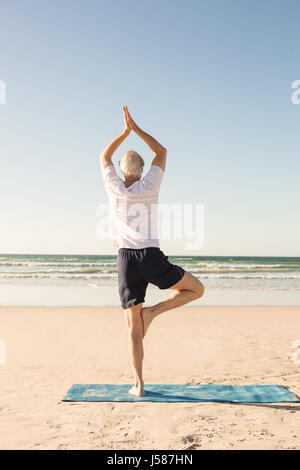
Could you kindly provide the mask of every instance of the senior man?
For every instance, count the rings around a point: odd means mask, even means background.
[[[117,259],[119,292],[121,303],[128,324],[129,347],[135,378],[135,384],[128,392],[136,396],[145,396],[142,365],[144,355],[143,344],[143,339],[153,319],[162,313],[180,306],[201,297],[204,292],[204,286],[197,278],[179,266],[171,263],[168,258],[160,249],[157,227],[157,209],[160,186],[164,175],[167,155],[167,149],[151,136],[138,127],[130,115],[127,106],[123,106],[124,120],[125,127],[123,132],[112,141],[101,154],[100,159],[105,188],[110,199],[112,230],[111,234],[114,244],[118,251]],[[150,169],[143,177],[144,159],[136,152],[131,150],[124,153],[119,163],[120,169],[123,175],[123,179],[119,177],[112,162],[112,155],[132,130],[146,142],[155,155]],[[173,289],[173,294],[161,302],[149,307],[143,307],[147,287],[150,282],[161,289]]]

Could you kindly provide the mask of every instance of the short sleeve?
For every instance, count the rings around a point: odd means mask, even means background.
[[[164,172],[160,167],[156,165],[152,165],[150,169],[147,173],[142,179],[143,186],[144,186],[146,190],[151,191],[159,190],[164,174]]]
[[[114,165],[110,165],[104,168],[103,168],[101,163],[101,167],[104,183],[104,185],[106,189],[116,193],[118,193],[122,192],[122,187],[123,189],[124,184],[122,180],[118,175],[115,169]]]

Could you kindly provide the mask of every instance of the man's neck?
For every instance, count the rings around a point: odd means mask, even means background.
[[[141,179],[138,177],[134,177],[130,178],[126,177],[124,182],[126,187],[129,187],[130,186],[137,181]]]

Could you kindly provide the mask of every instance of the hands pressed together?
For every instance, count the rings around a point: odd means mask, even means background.
[[[103,169],[112,164],[111,160],[113,155],[116,150],[128,135],[130,134],[131,130],[135,131],[138,136],[146,143],[155,154],[155,157],[152,163],[153,164],[161,167],[164,172],[165,167],[166,153],[166,148],[161,145],[156,139],[149,134],[142,130],[135,122],[132,118],[128,110],[127,106],[123,106],[124,118],[124,122],[125,126],[124,131],[111,141],[101,154],[101,160],[103,164]]]
[[[137,125],[136,124],[132,118],[128,110],[127,106],[123,106],[124,118],[125,127],[125,131],[130,132],[131,130],[135,131],[137,129]]]

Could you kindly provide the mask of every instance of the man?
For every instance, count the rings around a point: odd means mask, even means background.
[[[163,312],[183,305],[202,296],[204,292],[204,287],[198,279],[179,266],[172,264],[160,249],[157,231],[157,209],[159,189],[165,170],[167,151],[162,145],[151,136],[139,128],[130,115],[127,106],[123,106],[125,128],[123,132],[111,142],[101,154],[100,158],[105,187],[109,197],[111,207],[112,235],[115,246],[119,249],[117,258],[119,294],[123,310],[127,321],[129,337],[129,346],[135,377],[135,384],[128,392],[134,395],[139,396],[145,395],[142,372],[143,352],[143,339],[152,320]],[[150,169],[146,175],[142,178],[144,162],[141,156],[133,151],[126,152],[122,157],[119,163],[121,171],[124,177],[124,181],[118,176],[112,162],[112,157],[115,151],[132,130],[147,143],[155,155]],[[175,292],[163,301],[150,307],[142,308],[148,283],[152,283],[162,289],[171,289]]]

